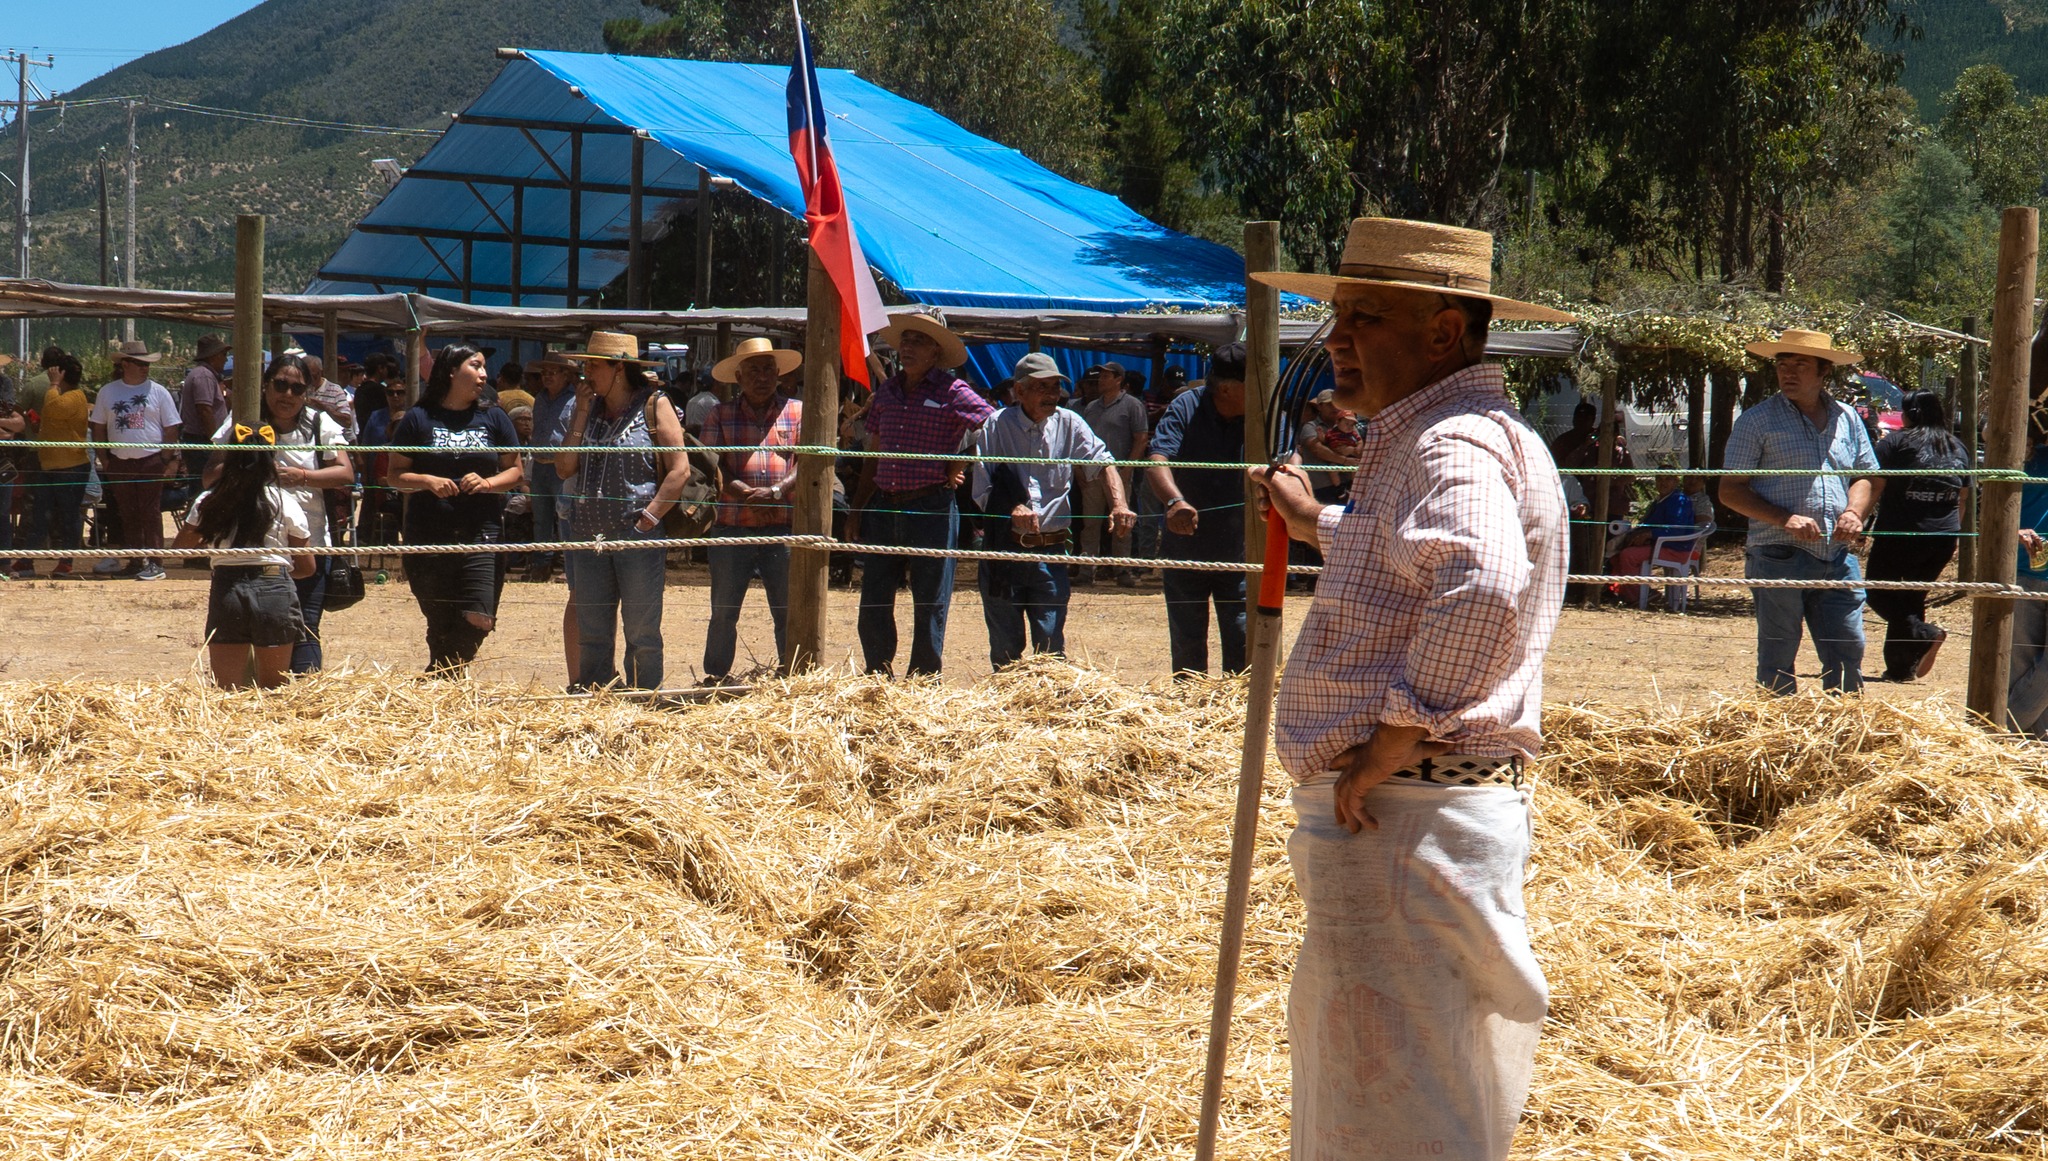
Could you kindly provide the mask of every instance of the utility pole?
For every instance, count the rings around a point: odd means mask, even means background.
[[[130,289],[136,288],[137,239],[136,184],[137,151],[136,130],[139,101],[126,102],[127,120],[127,151],[125,157],[126,212],[126,228],[123,269],[123,286]],[[136,338],[134,317],[124,319],[124,341],[132,341]]]
[[[48,55],[41,61],[34,60],[25,53],[17,51],[4,54],[0,59],[15,65],[18,72],[18,94],[16,113],[19,147],[16,225],[16,239],[18,255],[18,275],[26,279],[30,274],[30,245],[29,228],[31,207],[30,158],[30,138],[27,117],[30,87],[29,70],[33,67],[54,67],[54,58]],[[17,323],[17,355],[25,365],[31,362],[28,333],[28,321],[24,318]]]
[[[98,157],[99,261],[99,284],[103,287],[110,284],[110,234],[109,203],[105,151],[103,146]],[[106,346],[110,338],[107,320],[102,319],[100,325],[102,348]]]

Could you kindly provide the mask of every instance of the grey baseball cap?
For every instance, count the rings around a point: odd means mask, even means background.
[[[1016,362],[1012,378],[1020,380],[1028,378],[1036,379],[1055,378],[1070,382],[1067,376],[1062,373],[1051,356],[1042,352],[1034,352],[1025,355]]]

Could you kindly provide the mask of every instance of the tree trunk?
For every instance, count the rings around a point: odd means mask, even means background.
[[[1732,282],[1736,277],[1736,230],[1738,222],[1738,200],[1737,183],[1731,175],[1724,183],[1722,193],[1722,218],[1720,236],[1719,266],[1722,282]]]
[[[1754,233],[1753,229],[1755,205],[1754,189],[1749,181],[1743,180],[1737,238],[1740,269],[1745,273],[1755,270]]]
[[[1773,192],[1767,212],[1768,246],[1765,279],[1765,288],[1768,292],[1779,294],[1784,292],[1787,260],[1785,234],[1783,193]]]

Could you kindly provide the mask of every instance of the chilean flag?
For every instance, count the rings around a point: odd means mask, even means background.
[[[838,291],[841,304],[841,355],[844,375],[868,385],[868,335],[889,325],[886,310],[846,209],[838,173],[827,141],[826,120],[815,74],[812,40],[797,11],[798,46],[786,90],[790,144],[805,199],[809,242]]]

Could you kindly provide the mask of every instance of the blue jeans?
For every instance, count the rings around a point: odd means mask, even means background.
[[[562,482],[552,462],[536,459],[533,478],[528,483],[533,524],[533,539],[537,542],[554,542],[560,540],[565,523],[560,512]],[[557,554],[545,553],[532,555],[527,562],[530,569],[557,560]]]
[[[663,679],[663,646],[661,634],[666,553],[664,549],[638,549],[608,552],[573,552],[568,554],[568,579],[580,643],[576,685],[593,688],[608,686],[621,679],[614,651],[619,627],[623,624],[625,640],[623,684],[629,688],[658,689]],[[659,526],[648,536],[662,536]]]
[[[1801,639],[1802,622],[1811,635],[1821,664],[1824,690],[1854,693],[1862,689],[1861,665],[1866,645],[1861,615],[1866,594],[1858,590],[1753,589],[1757,626],[1757,683],[1773,694],[1793,694],[1797,685],[1793,669]],[[1823,558],[1791,545],[1769,544],[1748,548],[1745,576],[1752,579],[1862,580],[1860,564],[1853,552],[1837,548],[1837,558]]]
[[[2039,737],[2048,734],[2048,600],[2020,600],[2014,602],[2009,678],[2008,713],[2012,730]],[[2017,584],[2032,592],[2048,592],[2048,582],[2022,573],[2017,576]]]
[[[1208,669],[1210,605],[1215,607],[1222,667],[1225,676],[1246,670],[1246,579],[1242,572],[1200,571],[1163,567],[1161,573],[1163,594],[1166,603],[1171,665],[1174,674],[1206,674]]]
[[[294,581],[305,631],[300,640],[293,648],[289,668],[292,673],[318,672],[323,666],[323,655],[319,634],[321,617],[328,580],[335,557],[315,556],[315,570],[311,576]]]
[[[708,627],[703,667],[706,678],[729,678],[737,647],[737,624],[749,582],[757,576],[761,579],[773,622],[778,666],[786,657],[786,617],[790,555],[787,544],[706,547],[710,576],[711,619]],[[717,524],[708,535],[718,538],[789,535],[789,525],[747,528]]]
[[[868,554],[863,556],[863,571],[857,627],[866,673],[892,673],[899,637],[894,617],[897,588],[907,573],[913,600],[912,641],[907,671],[911,676],[941,673],[945,631],[953,591],[955,562],[950,558]],[[956,548],[959,521],[955,493],[947,488],[929,495],[893,504],[879,493],[862,513],[861,538],[867,544],[946,549]]]
[[[82,464],[72,468],[44,469],[41,474],[41,485],[34,495],[28,548],[76,549],[80,546],[83,524],[83,501],[90,468]]]
[[[1069,566],[1061,564],[983,560],[978,567],[978,584],[990,641],[991,665],[998,670],[1021,659],[1027,642],[1038,654],[1064,654],[1064,630],[1070,594]]]

